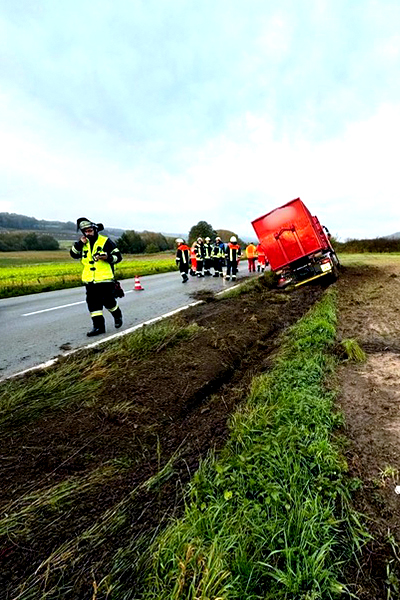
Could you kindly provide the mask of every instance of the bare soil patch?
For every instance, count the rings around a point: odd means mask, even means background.
[[[400,482],[400,265],[398,261],[388,265],[345,269],[338,283],[340,306],[339,335],[343,338],[355,338],[367,354],[367,361],[362,364],[347,363],[341,366],[339,373],[340,389],[339,401],[346,418],[346,434],[350,440],[348,456],[351,473],[365,482],[356,496],[357,508],[369,517],[369,527],[375,538],[366,548],[357,583],[359,597],[364,600],[375,600],[399,597],[400,592],[398,587],[399,563],[393,543],[388,543],[388,535],[393,537],[393,541],[400,544],[400,495],[395,493],[395,488]]]
[[[83,491],[76,500],[56,516],[50,514],[45,524],[32,525],[34,531],[24,539],[8,539],[1,549],[0,598],[14,598],[19,587],[57,547],[73,539],[99,521],[106,510],[115,506],[163,467],[174,455],[173,474],[155,489],[137,491],[125,529],[116,536],[109,535],[100,547],[88,551],[84,564],[73,565],[63,576],[72,584],[63,597],[75,600],[92,597],[93,569],[99,580],[106,575],[115,552],[133,539],[139,539],[161,528],[168,517],[179,512],[182,506],[182,490],[210,449],[220,449],[227,438],[229,414],[246,398],[250,381],[255,374],[268,370],[272,354],[280,344],[280,334],[303,315],[324,292],[319,283],[286,293],[270,291],[260,283],[255,290],[235,298],[207,302],[188,310],[179,317],[182,323],[197,323],[200,327],[194,339],[162,350],[142,362],[128,362],[122,366],[117,379],[108,382],[94,407],[75,406],[52,414],[2,435],[0,474],[2,485],[1,507],[12,501],[18,502],[24,494],[43,489],[74,477],[83,478],[111,460],[119,460],[128,465],[104,485]],[[41,374],[31,374],[26,380],[27,385]]]

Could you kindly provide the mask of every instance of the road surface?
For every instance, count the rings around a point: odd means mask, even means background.
[[[104,310],[107,333],[93,338],[88,338],[85,333],[91,329],[91,321],[85,301],[85,291],[83,287],[79,287],[12,298],[0,299],[0,327],[2,351],[0,359],[0,381],[72,351],[108,338],[116,333],[110,313]],[[119,300],[125,322],[119,333],[194,302],[191,296],[195,291],[211,289],[216,292],[232,287],[232,282],[227,282],[221,278],[206,277],[202,278],[191,277],[186,284],[182,284],[179,273],[174,272],[139,278],[144,291],[134,291],[134,278],[121,281],[126,296]],[[243,265],[238,280],[248,274]]]

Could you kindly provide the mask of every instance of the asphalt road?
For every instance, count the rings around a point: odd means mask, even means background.
[[[117,332],[114,328],[112,316],[105,310],[106,325],[107,333],[95,338],[87,338],[86,333],[91,327],[91,321],[85,301],[85,291],[83,287],[74,288],[5,299],[0,299],[0,328],[2,352],[0,358],[0,381],[72,351],[109,338]],[[210,277],[199,278],[191,277],[186,284],[182,284],[179,273],[174,272],[139,278],[144,291],[134,291],[134,278],[121,281],[126,296],[119,300],[125,323],[118,333],[129,330],[150,320],[185,306],[195,301],[191,296],[195,291],[211,289],[216,292],[232,287],[232,282],[227,282],[223,279]],[[237,281],[249,275],[242,265]]]

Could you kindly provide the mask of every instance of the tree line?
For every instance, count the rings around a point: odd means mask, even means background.
[[[5,252],[18,251],[55,250],[59,250],[59,243],[53,236],[46,234],[37,234],[33,232],[26,233],[16,232],[14,233],[0,233],[0,251]]]
[[[368,239],[349,239],[344,242],[340,242],[333,238],[330,240],[336,252],[341,253],[389,253],[400,252],[400,238],[398,239],[379,237],[378,238]]]
[[[54,221],[39,220],[33,217],[30,217],[13,213],[1,212],[0,215],[0,229],[10,230],[42,230],[47,228],[74,231],[76,230],[76,224],[70,221],[66,222]]]
[[[115,241],[122,254],[138,254],[145,253],[145,254],[175,249],[175,238],[162,235],[164,234],[145,231],[140,233],[133,230],[127,230]],[[238,239],[239,243],[244,244],[233,231],[221,229],[215,230],[210,224],[205,221],[199,221],[197,224],[192,226],[186,241],[191,245],[199,237],[205,238],[210,237],[213,241],[218,234],[224,242],[228,242],[230,237],[235,234]]]

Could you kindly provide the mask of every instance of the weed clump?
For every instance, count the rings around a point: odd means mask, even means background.
[[[341,341],[341,345],[343,348],[348,360],[355,362],[365,362],[366,358],[366,354],[355,339],[345,339]]]

